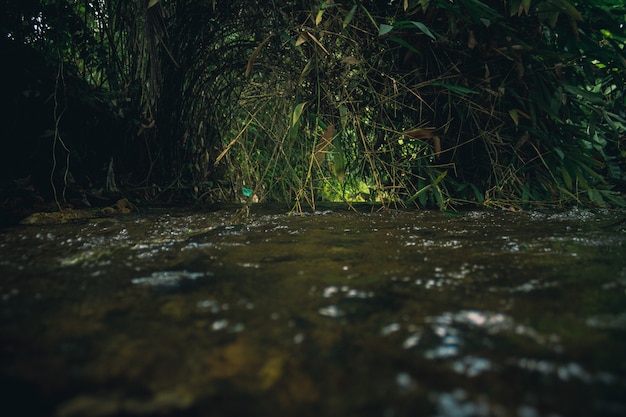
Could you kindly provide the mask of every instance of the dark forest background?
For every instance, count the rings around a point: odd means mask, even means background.
[[[2,0],[0,25],[4,75],[0,78],[2,147],[0,185],[3,213],[38,204],[94,206],[122,196],[137,202],[279,201],[314,207],[317,201],[364,201],[446,209],[465,204],[509,208],[570,205],[623,206],[626,180],[625,45],[626,10],[623,1],[513,0],[365,0],[361,1],[265,0]]]

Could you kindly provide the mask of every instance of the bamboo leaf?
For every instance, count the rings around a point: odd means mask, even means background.
[[[344,29],[350,24],[353,19],[358,6],[355,3],[344,19],[343,23],[343,27]]]
[[[334,138],[335,127],[332,122],[327,128],[318,142],[316,146],[314,156],[319,166],[324,162],[328,147],[329,147],[332,142],[333,136]]]
[[[436,40],[436,38],[432,31],[424,24],[420,22],[413,21],[412,24],[425,34],[434,40]]]
[[[306,102],[302,102],[295,106],[292,114],[292,118],[291,127],[293,127],[297,125],[302,114],[304,108],[306,104]]]
[[[573,183],[572,178],[570,174],[567,169],[568,168],[562,167],[561,172],[563,179],[564,183],[568,190],[573,190]]]
[[[392,31],[394,28],[393,26],[385,24],[380,24],[379,29],[379,36],[382,36]]]
[[[419,3],[421,7],[423,12],[426,12],[430,4],[430,0],[418,0],[418,4]]]
[[[345,159],[342,144],[338,136],[333,142],[333,146],[334,150],[332,154],[333,159],[332,168],[334,174],[342,185],[344,181],[345,171]]]
[[[416,53],[419,51],[406,41],[402,39],[394,37],[392,37],[388,40],[397,43],[405,47],[411,51]]]
[[[324,11],[324,9],[320,9],[317,14],[315,20],[315,24],[317,27],[321,23]]]
[[[256,59],[264,45],[268,42],[272,35],[270,34],[257,46],[249,58],[244,75],[247,77],[251,74],[252,68]]]
[[[563,84],[563,88],[572,95],[579,96],[593,104],[598,104],[602,105],[605,104],[605,99],[603,95],[599,93],[590,92],[580,87],[567,84]]]
[[[305,32],[310,39],[318,46],[320,47],[325,54],[325,55],[329,56],[330,54],[326,48],[322,45],[316,37],[309,32]]]
[[[521,4],[521,0],[510,0],[509,3],[509,8],[510,16],[513,16],[517,14],[518,16],[521,15],[521,11],[522,9]]]
[[[606,203],[603,198],[601,193],[598,190],[591,188],[587,190],[587,193],[591,201],[602,207],[606,207]]]
[[[347,125],[347,109],[345,105],[340,105],[339,108],[340,117],[342,128],[345,129]]]
[[[304,33],[300,33],[295,43],[296,48],[297,47],[305,43],[306,42],[308,38]]]
[[[555,6],[561,10],[561,11],[577,21],[581,21],[583,20],[582,16],[578,10],[570,3],[566,0],[546,0]]]
[[[437,82],[433,82],[432,85],[439,86],[444,88],[450,91],[458,94],[462,96],[465,96],[471,94],[477,94],[477,92],[469,88],[457,85],[450,84],[446,83]]]

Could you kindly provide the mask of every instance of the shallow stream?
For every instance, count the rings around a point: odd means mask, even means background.
[[[341,207],[290,216],[284,208],[253,206],[247,218],[231,209],[205,210],[151,210],[136,214],[56,225],[12,227],[0,231],[0,414],[8,416],[381,416],[483,416],[510,417],[626,416],[626,213],[573,210],[558,213],[470,211],[452,215],[429,211],[363,210],[357,212]]]

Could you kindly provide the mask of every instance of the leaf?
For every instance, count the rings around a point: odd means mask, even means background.
[[[406,41],[402,39],[394,37],[390,37],[392,38],[389,38],[389,41],[395,42],[405,47],[411,51],[415,53],[419,53],[417,52],[419,51]]]
[[[295,106],[292,114],[292,118],[291,127],[293,127],[297,125],[302,114],[304,108],[307,102],[302,102]]]
[[[436,129],[431,127],[423,128],[418,128],[413,129],[408,131],[404,131],[402,134],[413,139],[420,140],[422,139],[433,138],[436,136],[434,133]]]
[[[315,20],[315,24],[317,27],[321,23],[324,11],[324,9],[320,9],[317,14]]]
[[[336,137],[333,143],[334,150],[332,154],[333,159],[332,168],[334,174],[341,184],[343,184],[345,173],[345,161],[343,149],[341,141],[339,137]]]
[[[432,31],[424,24],[420,22],[412,21],[412,24],[422,31],[425,34],[434,40],[436,40],[436,38]]]
[[[564,152],[558,147],[555,147],[554,150],[561,160],[564,160],[565,156]]]
[[[522,10],[521,5],[521,0],[510,0],[509,3],[509,8],[510,16],[514,16],[516,14],[520,15]]]
[[[156,5],[161,0],[149,0],[147,7],[147,9],[149,9]]]
[[[590,92],[580,87],[566,84],[562,87],[572,95],[579,96],[593,104],[597,104],[601,105],[605,104],[605,99],[603,95],[599,93]]]
[[[246,197],[251,197],[253,194],[253,190],[245,187],[242,187],[242,194]]]
[[[470,94],[477,94],[477,92],[469,88],[457,85],[450,84],[446,83],[437,82],[433,82],[432,85],[442,87],[460,95],[463,96]]]
[[[326,154],[327,149],[332,142],[334,135],[335,131],[335,127],[333,123],[331,123],[323,134],[321,138],[318,142],[315,149],[315,158],[319,166],[324,162]]]
[[[358,6],[355,3],[344,19],[343,23],[343,27],[344,29],[350,24],[353,19]]]
[[[393,26],[385,24],[380,24],[379,31],[379,36],[382,36],[392,31],[394,28]]]
[[[349,57],[344,57],[341,61],[341,63],[348,65],[357,65],[362,63],[363,62],[359,59],[353,56],[347,56]]]
[[[591,201],[602,207],[606,207],[606,203],[603,198],[601,193],[597,190],[591,188],[587,190],[587,193]]]
[[[339,110],[342,128],[345,129],[347,125],[347,109],[345,105],[341,105],[340,107],[339,105]]]
[[[418,198],[420,198],[420,202],[424,205],[424,201],[419,197],[425,193],[425,192],[434,187],[437,189],[439,196],[436,195],[437,193],[434,194],[438,201],[441,196],[441,191],[438,187],[438,185],[447,175],[448,171],[442,171],[436,179],[431,183],[426,185],[421,188],[406,201],[407,204],[411,204]],[[440,205],[442,201],[439,201]]]
[[[478,203],[482,204],[484,201],[484,196],[477,186],[472,183],[470,183],[470,187],[471,187],[478,202]]]
[[[257,46],[249,58],[246,68],[244,76],[248,78],[252,70],[252,68],[256,59],[264,45],[268,42],[272,35],[270,34]]]
[[[326,48],[318,41],[316,37],[309,32],[305,32],[310,39],[317,45],[320,47],[325,54],[325,55],[329,56],[330,54]]]
[[[295,43],[296,48],[297,47],[305,43],[306,42],[308,38],[304,33],[300,33]]]
[[[548,3],[554,4],[558,8],[563,12],[569,16],[577,21],[583,21],[581,13],[570,3],[566,0],[548,0]]]
[[[563,179],[564,183],[568,190],[573,190],[573,183],[572,178],[567,168],[563,167],[561,170],[561,172]]]
[[[519,121],[518,114],[516,110],[517,109],[510,109],[509,112],[509,114],[514,122],[516,126],[519,126]]]
[[[430,4],[430,0],[418,0],[418,2],[421,6],[422,10],[422,12],[426,12]]]

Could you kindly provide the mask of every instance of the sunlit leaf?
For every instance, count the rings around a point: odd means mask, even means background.
[[[308,38],[304,33],[300,33],[295,43],[295,45],[296,47],[301,45],[305,43],[308,39]]]
[[[149,0],[147,7],[147,9],[149,9],[156,5],[160,0]]]
[[[317,27],[321,23],[324,11],[324,9],[320,9],[317,14],[315,20],[315,24]]]

